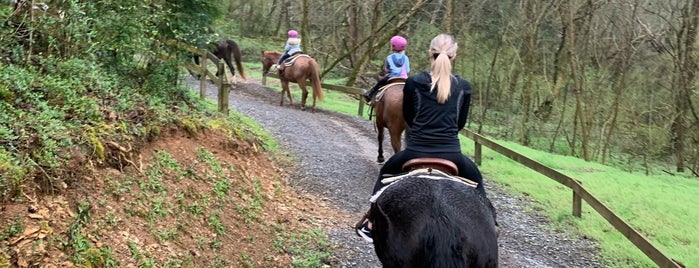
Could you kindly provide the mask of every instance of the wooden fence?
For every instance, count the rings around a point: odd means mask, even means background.
[[[482,146],[485,146],[503,155],[556,181],[572,190],[572,214],[577,217],[581,217],[581,208],[582,200],[584,200],[598,213],[620,232],[640,250],[660,267],[685,267],[663,253],[653,245],[641,234],[633,228],[584,188],[580,182],[570,177],[527,157],[502,146],[476,133],[466,130],[462,130],[462,134],[475,141],[475,160],[476,164],[480,165],[482,160]]]
[[[174,46],[199,56],[199,66],[191,62],[184,63],[183,66],[194,76],[199,77],[200,83],[200,97],[205,99],[207,77],[218,87],[218,108],[219,112],[229,115],[229,98],[230,90],[233,85],[228,81],[226,66],[224,62],[220,60],[208,50],[202,50],[188,44],[187,44],[173,40],[166,40],[165,44]],[[217,73],[221,73],[220,78],[206,68],[209,60],[217,66]]]
[[[364,106],[365,104],[361,95],[363,94],[363,90],[358,88],[336,85],[331,84],[321,83],[321,87],[328,90],[332,90],[350,94],[354,94],[359,95],[358,102],[358,109],[357,116],[363,117]],[[270,72],[271,73],[263,74],[262,83],[264,85],[266,85],[266,77],[270,77],[279,79],[278,74]]]

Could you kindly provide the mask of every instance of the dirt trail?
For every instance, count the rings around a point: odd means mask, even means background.
[[[354,116],[346,115],[320,109],[315,113],[300,110],[297,98],[294,107],[279,106],[280,94],[254,81],[238,82],[235,90],[230,91],[230,107],[254,119],[280,142],[282,148],[297,159],[300,167],[298,172],[292,175],[290,183],[296,190],[312,194],[336,207],[346,216],[335,219],[324,219],[330,224],[326,229],[335,249],[331,267],[381,267],[371,244],[366,243],[353,233],[352,225],[368,207],[368,197],[380,167],[376,162],[376,135],[371,121]],[[592,241],[566,235],[558,230],[547,230],[545,218],[526,212],[531,203],[522,198],[505,194],[498,186],[485,179],[486,189],[496,209],[501,229],[499,240],[500,248],[500,267],[602,267],[596,257],[597,247]],[[206,96],[216,99],[216,87],[209,84]],[[187,80],[192,87],[198,89],[199,81]],[[388,158],[392,152],[391,148],[386,148]],[[292,92],[300,90],[292,84]],[[271,84],[279,82],[272,79]]]

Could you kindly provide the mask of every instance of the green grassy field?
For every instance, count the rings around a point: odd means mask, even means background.
[[[521,146],[515,143],[504,141],[495,141],[500,144],[582,182],[584,187],[624,220],[643,235],[665,254],[689,267],[699,267],[699,256],[694,253],[699,252],[699,230],[691,223],[699,221],[699,180],[688,176],[676,176],[665,174],[647,176],[641,173],[630,173],[617,168],[584,161],[574,157],[555,155]],[[489,181],[498,185],[515,195],[526,195],[534,200],[535,207],[529,208],[543,214],[551,220],[552,228],[568,230],[597,240],[602,250],[602,258],[609,267],[652,267],[657,266],[593,209],[583,202],[582,218],[572,217],[572,193],[570,189],[496,152],[483,148],[483,162],[480,168]],[[346,94],[325,90],[325,100],[317,105],[321,108],[357,116],[358,100]],[[256,79],[261,79],[259,63],[247,63],[248,75]],[[474,155],[474,146],[471,140],[462,136],[462,147],[465,154]],[[266,84],[270,87],[280,91],[278,79],[270,78]],[[293,84],[291,89],[296,101],[300,99],[300,90]],[[323,83],[342,84],[341,80],[324,80]],[[368,115],[365,109],[364,118]]]
[[[666,255],[683,263],[688,267],[699,267],[699,257],[694,253],[699,252],[699,232],[691,223],[699,219],[699,180],[666,174],[649,176],[639,173],[630,173],[611,167],[584,161],[574,157],[555,155],[531,149],[511,142],[499,141],[498,143],[582,182],[584,187],[624,220],[648,239]],[[598,241],[602,249],[603,258],[613,267],[652,267],[656,265],[594,210],[583,202],[583,211],[581,219],[572,216],[572,192],[566,187],[496,152],[483,148],[483,161],[480,167],[486,177],[497,184],[503,186],[511,193],[520,195],[525,194],[535,200],[537,208],[533,208],[545,214],[552,222],[554,228],[572,229]],[[465,154],[474,155],[474,146],[471,140],[463,137],[462,146]]]

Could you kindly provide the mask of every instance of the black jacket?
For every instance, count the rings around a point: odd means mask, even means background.
[[[406,149],[427,153],[461,152],[458,133],[465,125],[467,119],[471,98],[471,87],[468,81],[452,73],[451,93],[445,104],[438,104],[437,99],[437,88],[430,92],[431,78],[428,72],[422,72],[408,78],[404,87],[403,111],[405,120],[410,129]]]

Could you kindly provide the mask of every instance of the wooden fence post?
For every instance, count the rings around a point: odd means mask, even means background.
[[[205,98],[206,90],[206,86],[207,74],[206,69],[207,71],[206,65],[207,67],[207,58],[205,55],[201,56],[201,54],[199,58],[200,60],[200,66],[202,69],[200,76],[199,74],[200,82],[200,98]]]
[[[360,94],[359,99],[358,116],[363,117],[364,105],[364,101],[361,99],[363,98]]]
[[[573,203],[572,201],[573,210],[572,212],[573,216],[580,218],[581,216],[581,211],[582,199],[580,195],[573,189]],[[582,182],[578,180],[578,182],[581,186],[582,184]]]
[[[229,95],[230,83],[227,78],[227,75],[225,65],[223,61],[219,61],[218,68],[220,74],[217,85],[218,87],[218,104],[219,112],[229,115],[228,102]]]
[[[476,140],[478,139],[474,139],[475,146],[474,151],[475,149],[475,154],[474,159],[475,157],[475,163],[479,166],[481,166],[482,160],[482,145]]]

